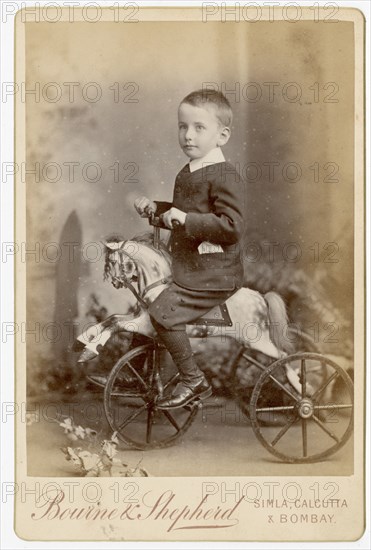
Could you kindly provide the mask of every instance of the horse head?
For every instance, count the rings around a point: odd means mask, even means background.
[[[170,256],[163,244],[159,249],[155,248],[150,234],[145,234],[125,241],[121,236],[117,235],[107,238],[104,244],[105,250],[105,256],[104,279],[110,279],[113,286],[117,289],[128,286],[134,282],[138,283],[138,289],[141,294],[145,293],[147,288],[158,280],[164,279],[169,277],[171,272],[170,263]]]
[[[104,280],[110,279],[113,286],[117,289],[124,287],[129,283],[137,281],[138,275],[137,264],[133,257],[137,251],[134,245],[128,246],[129,241],[125,241],[121,236],[116,236],[107,237],[104,243],[105,257],[104,276]]]

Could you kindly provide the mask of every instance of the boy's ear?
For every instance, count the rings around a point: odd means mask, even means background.
[[[231,132],[229,127],[223,127],[220,131],[219,135],[218,144],[220,146],[222,146],[226,144],[230,138]]]

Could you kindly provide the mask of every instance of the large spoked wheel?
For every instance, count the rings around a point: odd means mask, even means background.
[[[319,354],[298,353],[277,361],[267,368],[261,375],[252,393],[250,405],[250,418],[255,435],[265,448],[276,457],[291,463],[306,463],[322,460],[336,452],[347,442],[353,431],[353,383],[347,373],[334,362]],[[322,365],[322,372],[326,373],[325,380],[315,387],[308,379],[308,374],[318,365]],[[285,396],[285,405],[267,404],[272,385]]]
[[[231,375],[231,392],[245,415],[249,418],[250,412],[250,401],[254,387],[261,374],[272,362],[272,358],[246,348],[242,348],[238,357],[232,366]],[[298,352],[319,352],[318,348],[311,336],[296,328],[290,327],[287,332],[287,338],[294,348],[293,353]],[[325,380],[326,373],[324,364],[313,364],[310,371],[307,375],[310,382],[313,385],[317,386]],[[281,405],[286,404],[286,397],[279,388],[272,384],[269,393],[269,399],[270,403],[274,402]],[[298,365],[292,365],[296,372],[298,369]],[[281,419],[276,418],[276,423]]]
[[[109,376],[104,393],[104,408],[107,419],[112,429],[117,432],[120,439],[132,448],[144,450],[169,446],[189,428],[198,411],[197,406],[170,410],[161,410],[156,407],[156,402],[159,396],[169,392],[175,387],[179,377],[177,370],[171,361],[162,361],[163,352],[154,342],[133,349],[123,356],[114,366]]]

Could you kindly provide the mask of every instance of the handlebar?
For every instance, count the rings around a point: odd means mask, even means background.
[[[163,215],[157,216],[153,213],[151,213],[149,217],[149,224],[152,226],[161,228],[166,229],[170,229],[164,224],[163,219]],[[172,228],[175,229],[181,226],[180,222],[177,220],[173,220],[172,224]]]
[[[165,228],[160,216],[156,216],[155,213],[151,212],[148,218],[149,224],[150,225],[156,227]]]

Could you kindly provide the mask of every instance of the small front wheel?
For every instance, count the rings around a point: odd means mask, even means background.
[[[253,390],[250,405],[250,418],[255,435],[262,444],[271,454],[289,463],[307,463],[322,460],[336,452],[347,442],[353,431],[353,383],[347,373],[333,361],[319,354],[311,353],[298,353],[277,361],[268,367],[261,375]],[[267,403],[267,398],[271,391],[272,385],[285,396],[284,404]],[[317,368],[323,373],[327,374],[316,387],[310,381],[310,373]]]
[[[130,351],[117,361],[110,374],[104,392],[104,408],[107,419],[112,429],[117,432],[120,439],[130,447],[142,450],[169,446],[190,427],[198,411],[197,406],[170,410],[161,410],[156,407],[156,402],[159,396],[166,392],[170,392],[178,381],[179,377],[176,367],[170,360],[162,360],[165,353],[154,342],[138,347]]]

